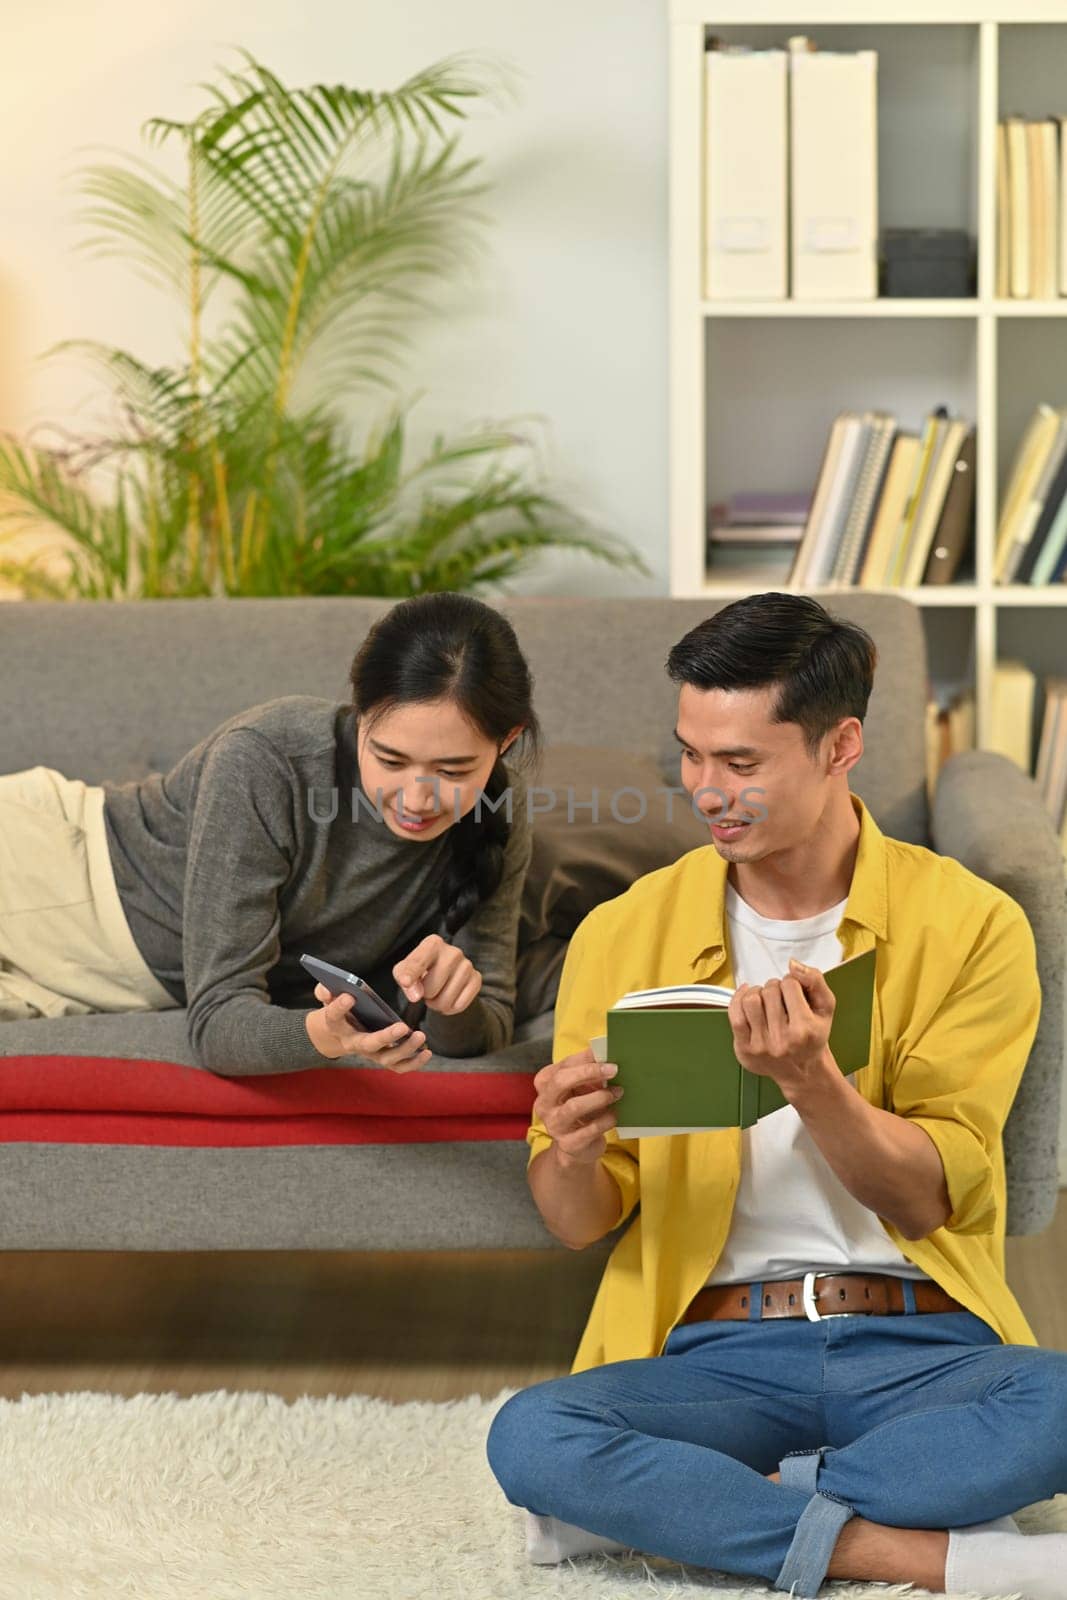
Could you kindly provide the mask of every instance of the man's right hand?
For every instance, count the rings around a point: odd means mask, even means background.
[[[547,1064],[533,1078],[536,1095],[533,1111],[553,1139],[560,1165],[594,1165],[607,1150],[606,1131],[618,1124],[613,1107],[623,1091],[609,1085],[617,1070],[617,1064],[597,1062],[591,1046],[560,1061]]]
[[[359,1055],[397,1072],[407,1072],[424,1066],[433,1053],[425,1045],[425,1035],[396,1024],[380,1030],[364,1032],[352,1026],[348,1016],[354,1002],[350,995],[343,993],[335,997],[323,984],[317,984],[314,993],[322,1003],[321,1010],[306,1014],[306,1029],[309,1037],[318,1052],[329,1060],[351,1054]]]

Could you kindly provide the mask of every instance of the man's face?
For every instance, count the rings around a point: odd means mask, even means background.
[[[843,739],[849,750],[862,749],[859,720],[847,719],[824,737],[815,758],[808,752],[801,727],[797,723],[771,721],[770,712],[779,689],[775,686],[738,690],[703,690],[684,684],[680,691],[676,732],[681,748],[681,781],[708,822],[712,839],[721,857],[732,862],[753,862],[803,843],[813,835],[831,796],[832,781],[842,770],[834,763]]]

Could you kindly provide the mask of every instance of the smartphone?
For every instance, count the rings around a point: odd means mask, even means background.
[[[404,1021],[368,984],[357,976],[329,963],[305,954],[300,957],[301,965],[335,996],[344,993],[351,995],[355,1003],[349,1014],[364,1032],[377,1031]],[[409,1035],[412,1030],[406,1023]]]

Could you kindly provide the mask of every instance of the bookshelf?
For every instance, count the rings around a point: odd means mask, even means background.
[[[1067,110],[1067,0],[1020,0],[978,6],[933,0],[864,5],[835,0],[802,6],[768,0],[670,0],[670,588],[673,595],[729,597],[788,586],[782,568],[706,567],[705,532],[707,505],[745,490],[790,491],[814,487],[833,417],[844,409],[892,410],[903,428],[918,430],[927,411],[944,403],[976,424],[975,559],[951,585],[893,589],[921,607],[933,678],[974,684],[977,745],[990,740],[993,672],[997,659],[1022,658],[1038,676],[1032,745],[1035,755],[1044,707],[1043,676],[1067,671],[1067,583],[1040,587],[994,585],[993,561],[999,502],[1027,418],[1038,401],[1067,406],[1067,297],[1053,301],[996,299],[996,124],[1010,112],[1036,118]],[[789,35],[808,34],[822,50],[877,49],[879,227],[962,227],[977,240],[977,296],[965,299],[885,299],[843,302],[706,300],[702,295],[704,43],[708,34],[757,47],[784,46]],[[841,589],[826,585],[816,592],[829,604]]]

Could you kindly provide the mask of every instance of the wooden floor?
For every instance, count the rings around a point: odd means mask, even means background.
[[[88,1389],[118,1393],[268,1390],[286,1397],[367,1394],[397,1403],[414,1399],[443,1400],[476,1393],[484,1397],[567,1372],[605,1261],[603,1245],[586,1252],[549,1251],[405,1254],[275,1253],[120,1254],[104,1253],[0,1253],[0,1396]],[[1055,1223],[1043,1235],[1007,1241],[1008,1280],[1042,1346],[1067,1351],[1067,1191],[1061,1192]]]

